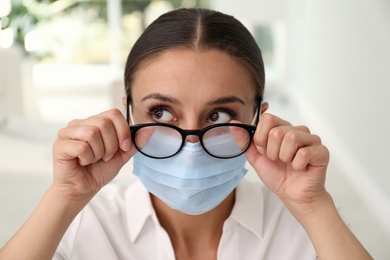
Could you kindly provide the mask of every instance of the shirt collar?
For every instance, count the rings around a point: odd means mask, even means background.
[[[259,238],[261,238],[263,234],[263,225],[264,219],[263,215],[264,209],[264,197],[263,190],[260,184],[250,181],[244,178],[236,188],[235,203],[230,218],[234,219],[237,223],[249,230],[253,233]]]
[[[133,244],[141,232],[148,219],[150,218],[154,219],[155,212],[151,201],[149,192],[145,188],[139,180],[132,184],[132,187],[127,190],[126,195],[126,200],[127,216],[128,226],[131,240]]]
[[[236,189],[235,202],[230,218],[234,219],[239,224],[253,233],[260,238],[262,237],[263,227],[264,196],[263,191],[259,184],[255,183],[244,178],[239,184]],[[126,191],[126,206],[128,210],[127,217],[128,225],[130,233],[130,238],[133,244],[141,232],[147,221],[150,217],[154,221],[158,221],[155,215],[155,212],[150,197],[149,193],[140,181],[138,179],[129,190]]]

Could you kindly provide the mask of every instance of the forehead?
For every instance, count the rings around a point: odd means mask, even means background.
[[[239,95],[249,101],[255,100],[255,86],[251,75],[244,65],[228,54],[219,50],[211,49],[201,51],[186,49],[173,49],[164,52],[161,54],[148,59],[142,63],[139,69],[135,74],[132,89],[132,95],[134,102],[137,99],[154,92],[161,92],[184,99],[200,97],[204,98],[225,95]]]

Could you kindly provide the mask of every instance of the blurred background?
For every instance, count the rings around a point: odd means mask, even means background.
[[[388,166],[390,141],[389,97],[390,51],[390,0],[319,0],[315,1],[303,0],[98,0],[0,0],[0,247],[4,244],[29,216],[51,182],[51,146],[59,128],[64,127],[70,119],[86,117],[114,107],[123,110],[120,99],[123,95],[123,70],[127,55],[133,43],[149,23],[162,13],[180,7],[207,7],[233,15],[244,23],[254,35],[263,52],[267,74],[266,100],[270,102],[270,112],[286,119],[295,124],[304,124],[321,137],[332,153],[327,185],[342,213],[356,235],[376,259],[390,259],[390,171]],[[133,180],[131,162],[123,168],[115,181],[126,186]]]

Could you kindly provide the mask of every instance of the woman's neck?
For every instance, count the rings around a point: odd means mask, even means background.
[[[202,259],[199,254],[202,254],[203,259],[209,259],[216,258],[217,251],[222,232],[224,222],[230,215],[234,205],[235,199],[235,191],[233,191],[226,199],[215,208],[208,212],[198,215],[189,215],[172,209],[155,196],[151,195],[153,205],[160,223],[162,227],[166,230],[170,238],[176,255],[176,259]],[[214,255],[215,257],[208,257],[204,254],[210,255],[208,256]]]

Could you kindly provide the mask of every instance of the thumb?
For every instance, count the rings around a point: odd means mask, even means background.
[[[258,159],[265,154],[265,149],[259,146],[255,146],[257,145],[253,142],[255,141],[253,139],[249,147],[245,153],[245,155],[248,161],[252,167],[255,167],[255,164]],[[232,120],[228,123],[234,123],[241,124],[243,123],[237,120]]]
[[[258,161],[261,157],[265,156],[265,149],[259,146],[256,146],[253,140],[252,142],[248,149],[245,153],[245,155],[248,161],[252,167],[256,169],[256,165]]]

